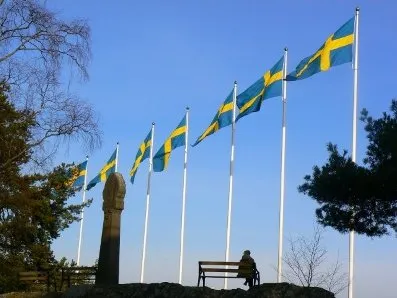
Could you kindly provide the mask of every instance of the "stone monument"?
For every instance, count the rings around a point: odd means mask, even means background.
[[[120,243],[120,227],[121,213],[124,208],[124,200],[126,189],[124,179],[120,173],[112,173],[107,179],[103,192],[103,205],[104,217],[102,235],[98,264],[98,269],[95,284],[110,285],[118,284],[119,280],[119,265]]]

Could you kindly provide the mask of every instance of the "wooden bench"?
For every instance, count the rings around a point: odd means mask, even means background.
[[[18,278],[20,282],[27,284],[31,284],[35,283],[42,284],[46,284],[48,292],[50,288],[50,279],[49,272],[45,271],[28,271],[26,272],[19,272],[18,274]]]
[[[229,262],[207,261],[199,261],[199,265],[198,288],[200,285],[200,281],[203,280],[203,287],[205,287],[205,278],[246,278],[247,275],[252,275],[253,281],[253,285],[260,285],[260,274],[258,270],[251,265],[243,262]],[[235,273],[237,274],[232,276],[230,275],[207,275],[207,273]],[[242,274],[244,276],[237,276],[238,273]]]
[[[86,283],[94,283],[97,273],[97,267],[86,267],[80,266],[82,267],[74,267],[62,268],[62,284],[64,281],[66,282],[68,287],[75,283],[81,284]]]

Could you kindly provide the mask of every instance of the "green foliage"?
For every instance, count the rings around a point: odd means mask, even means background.
[[[0,255],[0,293],[9,292],[7,291],[24,288],[19,284],[18,279],[18,272],[23,271],[25,265],[23,261],[23,257],[19,255],[14,255],[10,254],[6,255],[2,253]]]
[[[27,145],[31,137],[30,131],[35,124],[34,114],[27,110],[17,110],[7,99],[7,87],[3,82],[0,86],[0,164],[4,165],[0,169],[0,293],[16,289],[20,286],[17,281],[17,272],[29,270],[44,270],[56,263],[50,247],[53,240],[59,237],[61,231],[65,229],[73,222],[79,219],[79,215],[83,205],[69,205],[68,200],[76,191],[67,183],[71,165],[61,164],[46,174],[26,173],[24,167],[29,161],[31,152]],[[17,155],[13,154],[17,150],[22,153]]]
[[[15,176],[18,167],[28,162],[29,158],[28,142],[31,136],[30,128],[35,125],[35,120],[33,114],[28,110],[21,110],[17,111],[13,104],[10,103],[8,99],[7,93],[9,89],[5,82],[0,82],[0,137],[1,143],[0,160],[2,165],[0,168],[0,172],[3,178],[9,178],[6,180],[10,183]],[[21,152],[16,156],[15,152]]]
[[[365,128],[369,142],[363,166],[358,165],[351,160],[346,151],[339,153],[336,145],[328,144],[329,159],[324,166],[313,166],[313,174],[305,176],[305,182],[298,187],[299,191],[307,195],[319,203],[320,207],[316,211],[317,221],[324,226],[330,226],[343,233],[353,230],[358,233],[372,237],[386,235],[391,230],[397,231],[397,185],[396,181],[397,173],[397,102],[393,99],[391,107],[391,114],[383,113],[382,117],[378,119],[369,116],[367,111],[363,109],[361,120],[366,124]]]

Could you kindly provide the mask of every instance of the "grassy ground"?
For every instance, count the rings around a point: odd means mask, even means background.
[[[0,298],[55,298],[62,297],[62,294],[64,293],[58,293],[52,292],[48,293],[44,292],[11,292],[13,293],[0,294]]]

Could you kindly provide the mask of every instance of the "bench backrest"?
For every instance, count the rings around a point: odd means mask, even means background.
[[[254,268],[252,265],[245,262],[233,262],[203,261],[199,261],[199,270],[203,272],[217,272],[221,273],[225,272],[236,273],[248,274],[252,274]],[[229,268],[231,267],[236,267],[234,268]]]
[[[71,267],[67,268],[63,268],[63,274],[70,277],[88,278],[89,279],[91,277],[95,277],[95,276],[97,272],[97,268],[95,267]]]
[[[244,264],[246,265],[248,263],[236,262],[231,262],[213,261],[199,261],[199,265],[207,265],[224,266],[239,266],[240,264]]]
[[[62,271],[63,280],[67,280],[68,281],[68,285],[70,286],[70,282],[81,281],[95,281],[96,276],[97,272],[97,268],[95,267],[70,267],[68,268],[63,268]]]
[[[92,274],[96,274],[98,268],[94,267],[78,266],[80,267],[71,267],[63,268],[63,271],[68,273],[75,274],[83,274],[87,275]]]
[[[29,271],[27,272],[19,272],[18,275],[19,280],[22,281],[26,282],[29,281],[47,281],[48,279],[48,272],[38,271]]]

